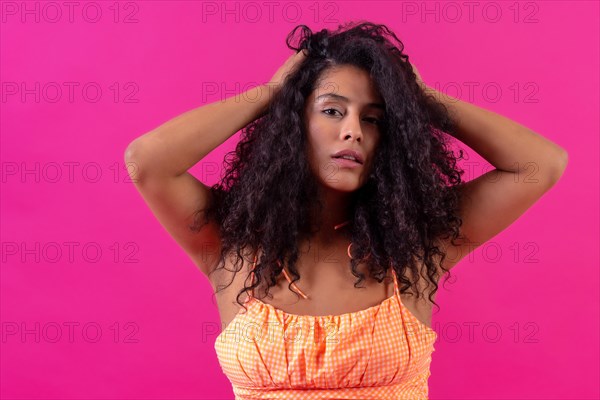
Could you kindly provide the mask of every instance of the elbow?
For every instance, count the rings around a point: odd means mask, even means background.
[[[568,153],[564,148],[559,148],[557,154],[553,159],[551,176],[553,184],[557,182],[561,178],[565,171],[568,163]]]
[[[142,161],[141,152],[141,145],[137,139],[129,143],[129,145],[126,148],[124,154],[124,160],[126,169],[128,174],[134,183],[140,182],[141,176],[141,159]]]
[[[124,154],[124,160],[126,163],[133,162],[134,158],[138,156],[139,150],[139,145],[136,139],[129,143],[129,144],[126,148]]]

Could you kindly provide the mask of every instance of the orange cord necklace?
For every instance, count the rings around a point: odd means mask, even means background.
[[[283,273],[286,278],[290,283],[295,290],[305,299],[309,299],[309,297],[297,287],[298,286],[294,283],[292,281],[284,267],[282,266]],[[340,224],[334,226],[334,230],[336,230],[346,225],[351,221],[349,220],[346,221]],[[351,252],[350,254],[350,249],[352,245],[352,243],[350,243],[347,250],[347,253],[350,259],[352,259]],[[281,266],[281,262],[277,261],[280,266]]]

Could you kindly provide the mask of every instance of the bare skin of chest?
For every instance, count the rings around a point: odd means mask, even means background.
[[[390,270],[381,283],[369,276],[366,267],[362,263],[358,269],[366,276],[356,289],[354,285],[357,279],[350,271],[347,256],[337,258],[344,263],[328,260],[324,262],[315,262],[302,257],[298,262],[298,269],[301,276],[295,283],[310,299],[305,299],[288,287],[289,283],[282,272],[278,278],[277,285],[269,288],[269,295],[265,296],[265,283],[254,290],[254,296],[264,303],[270,304],[275,308],[289,314],[318,316],[331,315],[338,315],[360,311],[377,305],[394,295],[393,277]],[[222,327],[226,328],[242,308],[236,303],[236,296],[244,288],[244,281],[251,268],[250,263],[246,263],[237,274],[224,270],[218,270],[211,280],[214,290],[217,284],[223,286],[232,283],[229,287],[220,291],[216,296]],[[432,304],[428,299],[432,284],[425,292],[426,297],[420,296],[418,301],[413,289],[400,295],[403,304],[420,322],[431,328]],[[422,278],[419,283],[419,290],[423,291],[426,285]],[[242,294],[239,299],[242,303],[246,298],[246,294]],[[227,270],[233,270],[233,265],[227,265]],[[287,267],[288,274],[292,277]]]

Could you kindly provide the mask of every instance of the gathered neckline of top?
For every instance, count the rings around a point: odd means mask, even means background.
[[[384,305],[388,302],[393,300],[397,295],[395,291],[392,296],[388,297],[379,303],[370,307],[356,311],[339,314],[320,315],[298,314],[290,313],[277,308],[271,304],[266,303],[255,297],[251,296],[247,299],[246,304],[252,301],[255,301],[262,305],[267,307],[278,313],[295,318],[316,319],[325,319],[340,318],[348,316],[355,316],[355,315],[369,312],[379,308]]]

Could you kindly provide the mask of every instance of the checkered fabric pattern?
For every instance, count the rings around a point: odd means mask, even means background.
[[[406,399],[415,400],[428,399],[428,382],[431,359],[438,333],[417,319],[402,303],[396,273],[391,268],[395,289],[394,295],[377,305],[355,312],[338,315],[319,316],[299,315],[286,313],[250,295],[246,299],[247,311],[242,309],[216,339],[214,347],[223,372],[231,382],[236,400],[275,399],[299,400],[326,399]]]

